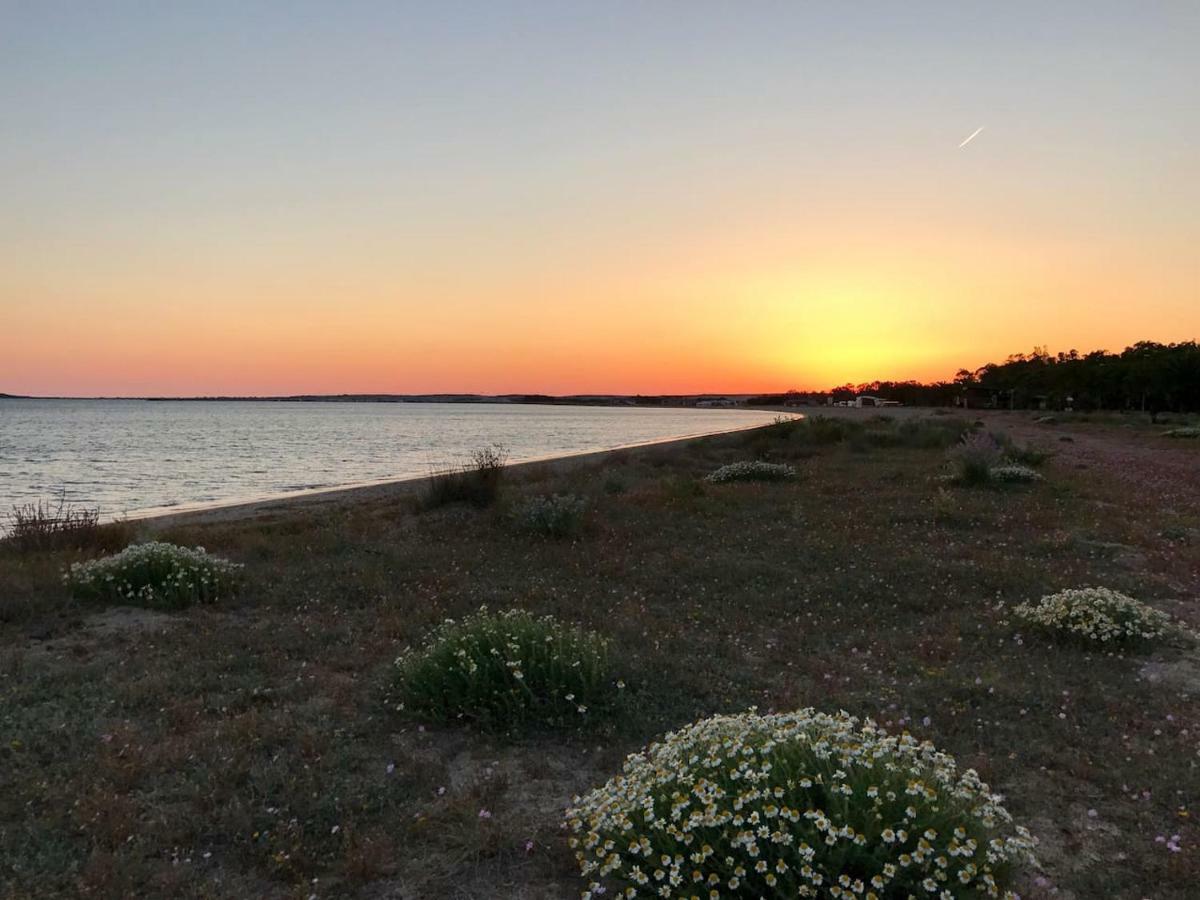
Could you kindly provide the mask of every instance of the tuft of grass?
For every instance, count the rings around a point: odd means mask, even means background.
[[[587,502],[584,498],[571,494],[555,494],[547,496],[539,496],[531,498],[518,505],[511,515],[518,529],[534,534],[555,538],[562,538],[576,534],[581,530],[587,508]]]
[[[965,435],[947,454],[952,470],[954,480],[961,484],[975,487],[990,482],[992,470],[1001,463],[1003,456],[1000,445],[993,435],[980,431]]]
[[[161,542],[150,542],[131,546],[115,555],[71,565],[64,575],[64,580],[73,596],[80,599],[138,605],[164,609],[178,609],[197,603],[210,603],[235,592],[240,565],[207,554],[202,547],[188,548]]]
[[[402,710],[438,722],[467,721],[501,731],[516,731],[529,726],[571,728],[592,723],[614,710],[624,684],[612,674],[607,640],[594,633],[562,623],[551,616],[537,616],[521,609],[492,614],[486,607],[459,621],[448,619],[435,629],[421,647],[409,650],[396,661],[396,681]]]
[[[498,444],[475,451],[465,464],[432,473],[420,503],[421,508],[428,510],[456,503],[466,503],[481,508],[493,505],[499,496],[505,468],[509,454],[508,449]]]
[[[21,552],[36,552],[68,549],[110,551],[124,547],[132,537],[132,526],[122,522],[100,525],[98,508],[78,506],[67,501],[64,494],[56,501],[39,501],[13,506],[7,517],[7,533],[1,543]]]

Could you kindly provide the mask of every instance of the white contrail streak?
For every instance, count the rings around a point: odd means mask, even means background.
[[[982,125],[972,133],[957,146],[961,149],[968,145],[972,141],[985,129]]]

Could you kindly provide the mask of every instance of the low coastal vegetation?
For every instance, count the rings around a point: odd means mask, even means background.
[[[1193,645],[1157,631],[1164,615],[1194,630],[1200,527],[1195,483],[1160,473],[1190,471],[1192,447],[1112,424],[1035,426],[1027,417],[852,411],[666,446],[629,449],[568,465],[510,468],[494,456],[454,471],[491,487],[447,490],[436,514],[417,491],[272,506],[245,520],[140,523],[138,537],[236,564],[237,593],[148,600],[118,575],[105,549],[70,545],[35,551],[0,542],[0,896],[410,896],[426,898],[569,897],[597,889],[756,897],[769,888],[899,896],[1052,896],[1188,898],[1200,874],[1200,835],[1193,795],[1200,716],[1200,669]],[[1039,436],[1078,438],[1043,463],[1046,479],[1033,490],[962,490],[941,477],[948,450],[983,433],[1000,449],[986,471],[1021,463],[1011,449]],[[1152,611],[1071,632],[1072,617],[1014,610],[1066,583],[1153,599]],[[586,510],[586,541],[514,539],[526,498]],[[705,479],[721,467],[750,460],[796,468],[794,486],[728,490]],[[76,597],[61,573],[77,564],[98,593]],[[1038,838],[1034,863],[1018,822]],[[693,837],[670,845],[671,825]],[[1075,645],[1048,647],[1041,632]]]
[[[397,709],[439,722],[462,720],[510,732],[531,726],[578,728],[610,714],[625,683],[614,676],[610,664],[608,642],[597,634],[563,624],[550,615],[536,616],[520,609],[491,614],[485,607],[459,621],[449,619],[439,625],[419,646],[406,652],[396,661],[396,688],[400,698]]]
[[[533,497],[518,504],[513,511],[513,521],[519,530],[544,537],[563,538],[578,534],[582,528],[588,505],[587,498],[572,494],[553,494]]]
[[[1051,456],[1048,452],[1032,446],[1019,446],[1006,436],[982,430],[974,430],[964,434],[947,454],[952,480],[965,486],[980,486],[990,484],[1008,484],[1031,483],[1043,480],[1043,476],[1034,468],[1043,465]]]
[[[420,501],[422,509],[433,509],[456,503],[464,503],[479,507],[486,507],[495,503],[499,497],[504,473],[509,454],[507,448],[500,445],[493,445],[476,451],[467,462],[431,473]]]
[[[163,542],[153,541],[130,546],[114,555],[72,564],[64,574],[64,581],[73,596],[82,600],[180,610],[195,603],[212,603],[235,592],[241,565],[210,555],[201,547],[189,548]]]
[[[1065,590],[1045,596],[1039,602],[1020,604],[1014,611],[1019,620],[1053,634],[1089,643],[1110,644],[1144,643],[1164,637],[1173,630],[1172,619],[1168,614],[1115,590],[1098,587]]]
[[[54,501],[37,501],[13,506],[2,529],[2,542],[19,551],[36,552],[55,550],[108,550],[119,549],[127,543],[132,529],[127,523],[100,524],[100,510],[71,503],[63,496]]]
[[[1184,439],[1200,439],[1200,426],[1185,426],[1171,429],[1164,432],[1164,436],[1171,438]]]
[[[755,461],[741,461],[724,465],[715,470],[705,477],[706,481],[713,484],[754,481],[765,482],[787,481],[795,478],[796,474],[795,470],[791,465],[754,460]]]
[[[711,717],[685,727],[626,760],[622,774],[583,797],[566,813],[571,845],[588,885],[584,900],[606,896],[705,897],[994,897],[1017,898],[1011,887],[1014,866],[1032,866],[1035,841],[972,770],[959,772],[955,759],[908,735],[896,737],[844,713],[829,715],[806,709],[794,713],[761,715],[756,712]]]
[[[1009,462],[991,468],[988,474],[988,479],[995,482],[1004,483],[1031,483],[1043,480],[1043,476],[1036,470],[1028,466]]]

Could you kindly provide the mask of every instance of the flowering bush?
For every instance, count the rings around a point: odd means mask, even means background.
[[[965,484],[983,484],[989,480],[993,469],[1001,464],[1003,457],[1002,449],[995,437],[985,431],[975,431],[964,436],[960,442],[947,453],[955,479]]]
[[[1168,615],[1124,594],[1105,588],[1082,588],[1065,590],[1042,598],[1038,603],[1022,603],[1013,609],[1018,618],[1039,628],[1095,642],[1110,643],[1160,638],[1171,629],[1171,620]]]
[[[190,548],[162,542],[149,542],[130,546],[114,555],[72,565],[64,574],[64,580],[73,595],[79,598],[128,603],[160,608],[181,608],[191,604],[213,602],[235,590],[240,565],[221,558],[208,555],[202,547]]]
[[[576,802],[567,813],[570,841],[589,887],[585,899],[600,896],[613,886],[623,887],[625,897],[853,897],[871,898],[1016,896],[1006,889],[1013,866],[1032,860],[1033,837],[1018,825],[972,769],[959,773],[952,758],[907,735],[896,737],[844,713],[829,715],[807,709],[789,714],[716,716],[690,725],[626,760],[623,773]]]
[[[1191,439],[1200,438],[1200,427],[1190,426],[1185,426],[1171,429],[1163,433],[1164,436],[1174,438],[1186,438]]]
[[[1043,480],[1043,476],[1028,466],[1015,463],[1006,463],[992,468],[989,473],[989,478],[994,481],[1006,483],[1030,483]]]
[[[537,617],[527,611],[513,610],[493,615],[485,607],[458,622],[449,618],[434,631],[420,648],[410,649],[395,661],[402,709],[439,721],[470,720],[501,729],[513,729],[529,723],[559,727],[580,724],[611,710],[623,685],[610,675],[607,641],[596,634],[562,624],[550,616]]]
[[[540,496],[529,499],[517,507],[513,516],[518,527],[526,531],[551,537],[564,537],[577,532],[582,525],[587,506],[586,499],[572,495],[562,495],[556,494],[551,496]]]
[[[742,461],[722,466],[706,476],[705,481],[716,484],[740,481],[782,481],[794,478],[796,473],[791,466],[784,464],[775,464],[762,461]]]

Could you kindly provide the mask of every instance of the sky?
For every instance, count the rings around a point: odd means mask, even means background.
[[[157,395],[397,392],[685,393],[812,389],[882,378],[938,379],[1030,348],[1119,350],[1136,340],[1181,341],[1200,336],[1200,2],[1055,3],[483,2],[73,3],[0,1],[0,392],[47,395]]]

